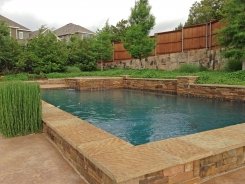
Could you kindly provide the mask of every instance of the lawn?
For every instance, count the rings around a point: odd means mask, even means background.
[[[140,70],[124,69],[110,69],[112,70],[99,71],[87,72],[65,73],[52,73],[43,75],[40,77],[55,78],[80,77],[87,76],[106,76],[110,77],[115,76],[129,75],[130,77],[143,78],[154,78],[169,79],[173,79],[177,77],[178,76],[191,76],[189,75],[199,76],[198,83],[201,84],[218,84],[241,85],[245,85],[245,71],[234,72],[214,71],[205,71],[199,72],[189,73],[178,71],[166,71],[156,70],[144,69]],[[3,80],[32,80],[37,78],[41,76],[31,74],[21,73],[19,74],[13,74],[4,76]]]

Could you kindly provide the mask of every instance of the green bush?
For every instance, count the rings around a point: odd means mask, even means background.
[[[184,64],[180,66],[179,71],[185,73],[194,73],[200,71],[200,67],[196,65],[192,64]]]
[[[25,135],[42,131],[41,115],[41,111],[40,90],[39,85],[35,83],[13,82],[1,82],[0,85],[0,131],[3,135],[7,137],[11,137],[21,135]]]
[[[66,72],[69,73],[77,73],[81,72],[80,68],[76,66],[67,66],[66,68]]]
[[[240,61],[229,60],[229,62],[228,60],[225,66],[225,70],[228,71],[237,71],[242,70],[242,62]]]
[[[50,33],[46,33],[48,34],[41,34],[37,37],[36,37],[29,41],[27,45],[25,47],[23,52],[20,56],[17,64],[17,68],[22,72],[25,72],[39,74],[43,73],[60,72],[64,72],[67,61],[68,56],[68,52],[65,43],[61,41],[57,40],[57,38],[54,34]]]

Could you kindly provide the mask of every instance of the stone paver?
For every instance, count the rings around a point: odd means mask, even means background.
[[[47,184],[45,183],[54,184],[87,184],[80,177],[63,158],[61,155],[47,139],[44,134],[39,134],[35,135],[32,135],[14,138],[6,139],[0,137],[0,184],[12,184],[16,183],[21,184]]]
[[[221,176],[214,178],[208,181],[203,183],[204,184],[244,184],[245,182],[245,168],[238,170]]]

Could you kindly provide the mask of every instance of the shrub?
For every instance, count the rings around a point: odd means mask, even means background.
[[[78,68],[80,67],[74,66],[67,66],[66,68],[66,72],[69,73],[78,73],[82,71]]]
[[[228,71],[237,71],[242,69],[242,62],[237,60],[231,60],[227,61],[227,62],[225,66],[225,70]]]
[[[180,66],[179,70],[180,72],[189,73],[194,73],[200,71],[200,67],[196,65],[192,64],[184,64]]]
[[[43,73],[39,73],[41,74],[27,74],[28,78],[28,80],[40,80],[47,79],[47,75]]]
[[[85,71],[89,71],[96,70],[96,56],[95,52],[92,51],[93,46],[92,45],[93,40],[91,39],[87,39],[81,40],[80,38],[76,37],[72,37],[70,42],[69,42],[67,47],[68,49],[68,64],[72,66],[76,66],[80,68],[80,70]]]
[[[64,42],[57,40],[57,38],[54,34],[50,33],[46,33],[48,34],[42,34],[37,37],[36,37],[29,41],[25,48],[23,52],[20,56],[18,61],[17,66],[19,70],[25,72],[38,74],[43,73],[59,72],[63,72],[65,71],[65,67],[67,60],[68,55],[66,45]]]
[[[25,135],[42,131],[41,115],[41,111],[40,90],[39,85],[35,83],[13,82],[1,82],[0,87],[0,131],[3,135],[7,137],[11,137],[21,135]]]

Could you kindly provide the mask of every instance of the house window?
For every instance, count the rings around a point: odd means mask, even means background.
[[[23,32],[19,32],[19,39],[23,39]]]

